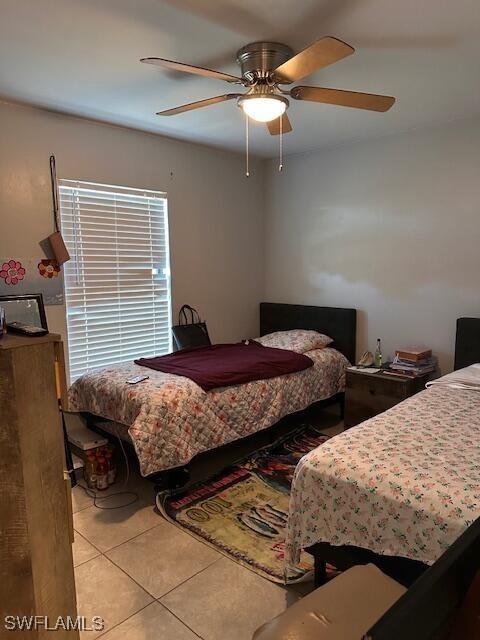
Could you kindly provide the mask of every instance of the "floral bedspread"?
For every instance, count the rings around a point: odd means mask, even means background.
[[[327,542],[334,545],[352,545],[369,549],[380,554],[405,557],[432,564],[480,514],[480,392],[436,386],[422,392],[387,411],[333,438],[301,459],[296,470],[292,488],[286,548],[286,562],[295,564],[299,556],[299,550],[318,542]]]
[[[348,362],[344,356],[331,347],[309,351],[305,354],[314,361],[314,366],[297,373],[235,386],[221,388],[206,392],[188,378],[151,370],[131,363],[113,366],[103,370],[87,373],[74,382],[69,391],[70,410],[85,411],[129,426],[128,432],[134,444],[140,464],[141,474],[147,475],[188,463],[196,454],[244,437],[272,425],[287,414],[303,409],[318,400],[324,399],[344,390],[346,369]],[[149,374],[149,379],[136,385],[125,384],[126,379],[141,374]]]

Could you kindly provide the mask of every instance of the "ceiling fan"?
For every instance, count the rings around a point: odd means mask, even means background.
[[[156,57],[142,58],[141,62],[156,65],[173,70],[185,72],[226,81],[232,84],[242,85],[247,89],[247,93],[228,93],[161,111],[156,115],[171,116],[237,98],[237,103],[249,117],[257,121],[266,123],[270,134],[275,135],[292,131],[292,127],[286,111],[290,105],[287,96],[295,100],[303,100],[381,112],[385,112],[393,106],[395,98],[387,96],[311,86],[296,86],[286,91],[283,86],[299,81],[317,70],[328,66],[354,53],[354,48],[340,40],[329,35],[320,39],[296,55],[288,45],[270,42],[257,42],[248,44],[237,52],[237,61],[241,69],[241,75],[237,76],[217,71]]]

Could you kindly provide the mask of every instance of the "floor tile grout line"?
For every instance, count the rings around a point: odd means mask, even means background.
[[[128,543],[157,527],[160,524],[156,524],[150,527],[149,527],[141,532],[114,546],[110,548],[103,551],[99,551],[103,554],[105,554],[109,553],[114,550],[117,549],[123,545]]]
[[[174,527],[181,533],[188,535],[192,538],[211,550],[217,553],[220,557],[215,560],[211,563],[194,574],[171,589],[159,598],[162,598],[182,584],[183,584],[209,567],[222,558],[235,562],[235,560],[228,554],[217,550],[214,545],[209,544],[207,541],[190,533],[187,528],[185,529],[176,523],[172,522],[159,513],[160,522],[128,539],[104,551],[97,547],[83,534],[79,531],[75,530],[80,535],[99,552],[99,554],[104,556],[123,571],[136,582],[134,578],[113,561],[107,554],[130,542],[159,526],[161,526],[161,522],[165,522]],[[160,600],[154,595],[147,591],[141,584],[137,583],[144,590],[157,600]],[[80,566],[90,560],[85,561],[76,566]],[[282,587],[286,585],[278,585]],[[243,567],[247,569],[249,567]],[[240,563],[235,563],[242,565]]]
[[[165,597],[189,581],[221,560],[221,558],[216,558],[215,560],[204,567],[176,585],[176,586],[166,592],[160,596],[155,598],[157,601],[161,601],[161,599]]]
[[[92,504],[94,503],[87,505],[84,507],[77,509],[74,512],[72,509],[72,514],[73,516],[76,514],[82,512],[80,511],[84,511],[95,505]]]
[[[159,522],[127,539],[116,545],[105,550],[103,550],[98,547],[88,538],[86,534],[74,528],[74,531],[80,535],[99,551],[101,554],[105,554],[131,541],[158,526],[161,526],[162,523],[166,523],[174,527],[180,532],[188,535],[210,549],[216,551],[215,546],[211,545],[200,537],[196,537],[179,525],[172,522],[159,513],[155,514],[159,516]],[[155,502],[152,510],[155,511]]]
[[[201,640],[204,639],[191,628],[180,618],[157,598],[146,589],[121,567],[103,553],[99,554],[109,561],[143,590],[146,594],[152,598],[152,600],[133,613],[123,620],[115,624],[108,629],[102,632],[95,637],[99,637],[111,631],[115,628],[126,622],[151,605],[157,603],[180,622],[184,626],[190,630],[195,636]],[[219,560],[217,558],[215,561],[196,573],[190,577],[193,577],[197,575],[207,568],[213,565]],[[178,586],[188,581],[188,579],[181,582]],[[163,595],[166,595],[175,589],[173,589]],[[96,559],[100,556],[90,559],[92,560]]]
[[[102,555],[101,552],[98,552],[97,555],[94,556],[88,559],[78,563],[79,564],[74,564],[74,571],[79,567],[97,558],[101,555]]]
[[[160,525],[160,522],[153,525],[129,538],[118,544],[105,550],[101,549],[97,546],[88,538],[86,534],[80,531],[74,527],[74,531],[81,535],[88,542],[97,549],[103,554],[107,553],[132,540]],[[162,517],[163,522],[167,520]],[[143,506],[148,506],[147,504]]]
[[[98,637],[103,636],[122,624],[126,622],[149,606],[156,602],[154,599],[153,601],[148,603],[137,611],[133,613],[123,620],[115,624],[108,629],[104,631],[101,632]]]
[[[132,580],[144,591],[156,601],[158,601],[163,597],[167,595],[177,588],[209,567],[218,562],[219,558],[216,559],[212,562],[198,571],[188,578],[179,583],[174,587],[165,593],[158,597],[153,594],[144,586],[136,579],[131,575],[122,567],[116,562],[105,554],[101,554],[115,566],[119,568],[126,575]]]
[[[220,553],[216,548],[201,537],[190,534],[187,528],[180,526],[177,522],[173,522],[163,516],[156,508],[155,495],[153,501],[144,496],[139,489],[140,507],[150,507],[159,518],[158,522],[118,544],[104,551],[98,547],[81,531],[75,530],[77,534],[85,540],[97,552],[95,556],[76,565],[75,569],[100,557],[104,558],[117,568],[146,594],[151,600],[123,620],[115,624],[105,631],[101,632],[97,637],[103,636],[112,630],[128,621],[154,603],[158,604],[190,631],[194,636],[202,640],[202,637],[161,600],[220,561],[224,558],[234,561],[226,554]],[[198,571],[176,585],[165,593],[158,597],[151,593],[131,575],[111,558],[107,554],[162,525],[163,522],[175,527],[179,533],[184,533],[218,554],[217,558]],[[74,515],[95,507],[93,502],[75,510]],[[295,584],[292,588],[297,597],[301,598],[302,594],[298,592]],[[336,428],[341,421],[331,427]]]
[[[101,556],[118,568],[128,577],[133,581],[144,591],[155,600],[160,602],[162,599],[190,580],[197,576],[218,562],[224,559],[232,562],[245,569],[242,564],[237,563],[232,559],[225,555],[221,554],[217,551],[216,553],[220,556],[200,569],[184,580],[180,582],[159,597],[153,594],[125,569],[114,560],[107,555],[111,550],[105,552],[99,551],[98,555],[75,566],[75,569]],[[274,583],[254,572],[253,573],[270,584],[283,588],[290,587],[294,590],[296,594],[301,596],[296,589],[294,585],[282,585]],[[143,534],[139,534],[136,538]],[[151,531],[152,529],[147,530]]]
[[[109,629],[102,632],[96,637],[100,637],[121,624],[122,624],[147,607],[157,601],[150,593],[131,576],[124,570],[109,558],[105,554],[100,552],[100,555],[95,557],[88,561],[95,560],[101,557],[105,558],[109,562],[117,568],[131,580],[147,595],[152,598],[151,601],[146,604],[123,620],[109,628]]]
[[[152,600],[131,614],[126,618],[115,624],[95,637],[99,637],[111,631],[115,628],[126,622],[154,603],[158,604],[175,618],[198,638],[202,640],[204,639],[198,634],[176,614],[160,601],[160,598],[163,597],[178,587],[176,587],[165,594],[157,598],[144,587],[121,567],[112,560],[103,554],[99,554],[102,556],[108,561],[110,561],[113,565],[119,569],[148,595],[152,598]],[[203,569],[197,572],[190,577],[192,578],[219,561],[217,558],[216,560]],[[189,580],[190,578],[181,582],[176,586],[180,586]],[[92,560],[96,559],[100,556],[90,559]]]
[[[96,512],[92,509],[97,509],[99,511],[104,511],[120,509],[126,509],[134,505],[137,505],[141,507],[147,507],[152,506],[152,510],[155,510],[155,497],[153,503],[150,499],[143,496],[132,488],[131,491],[128,487],[123,491],[126,493],[136,493],[138,497],[135,501],[129,504],[116,506],[107,508],[103,508],[98,506],[92,501],[92,503],[82,508],[78,509],[72,513],[73,516],[84,511],[91,509],[93,514]],[[98,496],[99,499],[105,499],[110,497],[114,497],[116,494],[107,495],[103,496]]]
[[[210,547],[209,548],[220,556],[184,580],[177,584],[177,585],[160,596],[156,596],[149,591],[113,559],[108,556],[107,554],[123,545],[128,543],[159,526],[159,523],[123,542],[105,551],[103,551],[97,547],[83,534],[75,530],[78,533],[98,551],[98,555],[75,566],[75,568],[83,565],[90,561],[102,556],[109,561],[137,584],[140,588],[157,601],[164,597],[186,582],[211,566],[223,558],[223,556]],[[183,532],[180,527],[175,527],[179,532]],[[161,521],[168,522],[163,516]]]
[[[163,606],[164,606],[166,610],[170,613],[183,624],[199,638],[203,638],[187,624],[171,609],[165,604],[161,602],[159,603]]]
[[[156,600],[164,609],[174,617],[184,626],[190,630],[195,636],[201,640],[203,640],[203,637],[201,636],[176,614],[164,604],[158,600]]]
[[[132,576],[124,569],[113,560],[104,554],[102,554],[102,556],[120,570],[129,578],[150,597],[152,598],[152,602],[156,600],[155,596],[152,594],[143,586]]]
[[[87,541],[99,554],[103,554],[102,550],[98,547],[92,542],[83,534],[79,531],[74,528],[74,538],[76,533],[77,534]],[[74,541],[75,543],[75,538]]]

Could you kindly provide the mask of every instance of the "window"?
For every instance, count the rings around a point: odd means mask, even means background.
[[[70,372],[72,381],[89,370],[129,361],[142,357],[165,354],[171,351],[171,316],[167,201],[165,193],[90,183],[62,180],[59,184],[62,234],[72,259],[64,265]]]

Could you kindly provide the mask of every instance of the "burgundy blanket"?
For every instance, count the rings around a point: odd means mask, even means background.
[[[290,351],[274,348],[266,347],[254,341],[248,343],[228,344],[222,344],[184,349],[175,353],[153,358],[143,358],[135,360],[136,364],[160,371],[186,377],[198,384],[203,390],[208,391],[215,388],[236,385],[258,380],[271,378],[307,369],[313,365],[313,361],[305,355]]]

